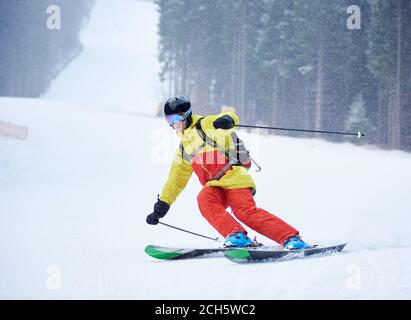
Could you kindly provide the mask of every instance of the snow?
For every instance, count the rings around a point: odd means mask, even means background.
[[[143,253],[146,244],[194,247],[212,247],[220,244],[159,225],[150,227],[145,221],[166,179],[173,152],[178,143],[177,137],[163,119],[153,117],[156,100],[150,94],[158,84],[155,80],[143,81],[132,73],[125,79],[133,82],[122,91],[115,86],[121,78],[113,78],[115,90],[101,89],[92,72],[101,61],[91,65],[93,49],[103,53],[113,47],[94,34],[84,52],[57,80],[43,99],[0,98],[0,119],[29,127],[29,138],[23,141],[0,137],[0,299],[294,299],[411,299],[411,259],[410,208],[411,155],[405,152],[380,150],[370,146],[358,146],[350,142],[335,144],[312,137],[301,139],[240,132],[240,136],[263,169],[260,173],[251,172],[257,183],[256,203],[276,214],[300,230],[305,240],[312,243],[326,244],[349,242],[343,253],[321,258],[310,258],[278,263],[239,265],[222,258],[176,261],[157,261]],[[214,237],[218,235],[199,213],[195,197],[202,188],[194,175],[163,221],[199,233]],[[141,13],[145,30],[154,30],[157,16],[154,4],[147,2],[124,1],[126,10],[121,13],[130,18],[134,9]],[[113,1],[98,1],[85,34],[97,31],[106,11],[114,10]],[[106,54],[107,73],[122,74],[118,63],[110,64]],[[134,94],[145,96],[146,108],[137,108],[133,101]],[[251,230],[250,235],[269,245],[275,243]],[[156,74],[157,67],[142,64],[144,74]],[[135,52],[121,56],[125,63],[135,59]],[[141,59],[151,56],[154,46],[148,46]],[[116,13],[119,22],[126,20]]]
[[[204,299],[308,299],[411,298],[411,277],[408,271],[411,260],[409,182],[411,178],[411,155],[398,151],[384,151],[350,144],[335,144],[315,139],[300,139],[241,133],[263,170],[253,174],[259,188],[255,199],[259,205],[275,213],[297,227],[308,242],[331,243],[349,241],[345,253],[327,257],[257,265],[237,265],[223,258],[168,262],[156,261],[144,254],[144,246],[149,243],[176,246],[200,247],[217,246],[214,242],[161,226],[148,226],[145,220],[166,178],[173,148],[178,141],[163,119],[143,117],[105,111],[90,110],[76,105],[48,100],[0,98],[0,117],[29,127],[29,137],[26,142],[0,137],[0,198],[0,298],[57,298]],[[218,236],[202,217],[197,208],[196,195],[201,188],[194,175],[189,184],[163,221],[210,236]],[[266,244],[275,243],[259,235],[258,239]],[[49,282],[58,275],[59,283]]]
[[[157,26],[158,13],[154,3],[130,0],[122,0],[120,6],[116,0],[97,0],[88,25],[81,34],[81,40],[85,49],[80,55],[52,84],[44,98],[78,102],[89,108],[92,107],[112,109],[127,111],[138,111],[142,113],[152,113],[162,96],[162,89],[158,79],[160,68],[157,58],[157,47],[158,43]]]

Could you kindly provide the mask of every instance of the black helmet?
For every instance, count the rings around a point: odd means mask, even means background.
[[[165,115],[169,115],[181,113],[185,113],[189,110],[191,109],[191,104],[189,100],[189,99],[184,96],[177,96],[175,97],[169,98],[166,102],[164,106],[164,113]]]

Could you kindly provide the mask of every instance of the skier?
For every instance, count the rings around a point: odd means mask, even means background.
[[[147,216],[146,223],[153,225],[158,224],[160,218],[164,217],[177,197],[185,187],[194,170],[203,186],[197,197],[200,212],[205,218],[225,239],[224,246],[244,247],[256,245],[247,235],[247,230],[225,209],[231,206],[232,212],[237,219],[252,229],[282,245],[287,249],[300,249],[307,248],[308,244],[301,239],[297,230],[276,216],[261,208],[257,208],[253,197],[256,189],[255,184],[247,169],[251,166],[251,162],[239,164],[238,161],[231,161],[229,151],[234,149],[234,143],[230,137],[235,125],[239,124],[239,118],[233,112],[226,112],[216,115],[201,116],[192,114],[190,99],[183,96],[177,96],[167,100],[164,106],[164,114],[169,125],[174,129],[181,139],[181,143],[175,154],[167,180],[154,206],[154,212]]]

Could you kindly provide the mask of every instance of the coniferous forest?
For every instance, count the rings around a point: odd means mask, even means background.
[[[78,0],[74,1],[60,0],[0,0],[0,96],[37,97],[46,92],[51,82],[69,63],[75,59],[82,49],[82,45],[79,38],[80,32],[88,18],[95,1],[91,0]],[[61,11],[61,29],[50,29],[47,24],[48,19],[52,16],[53,11],[46,11],[51,6],[58,6]]]
[[[159,57],[161,64],[161,78],[167,86],[168,95],[183,94],[191,98],[196,113],[218,112],[222,105],[234,106],[244,124],[262,124],[283,127],[323,130],[352,131],[362,130],[367,134],[365,142],[396,149],[411,150],[411,0],[253,0],[156,0],[160,14],[159,29],[160,38]],[[336,141],[343,141],[342,136],[325,136]]]
[[[355,132],[362,129],[367,135],[363,142],[398,149],[411,150],[411,0],[155,0],[160,14],[159,27],[160,43],[158,56],[162,67],[160,77],[166,86],[168,96],[183,94],[189,96],[197,113],[219,112],[222,105],[235,106],[243,124],[260,124],[293,128]],[[51,82],[83,50],[79,35],[94,5],[95,0],[77,0],[73,2],[65,0],[1,0],[0,8],[0,96],[37,97],[46,92]],[[49,30],[46,25],[48,14],[45,8],[54,4],[61,8],[63,27],[59,30]],[[344,142],[344,137],[329,135],[322,137]],[[286,135],[314,136],[289,132]]]

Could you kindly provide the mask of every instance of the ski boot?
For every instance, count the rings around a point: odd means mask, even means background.
[[[283,246],[284,248],[289,250],[302,249],[306,249],[312,247],[303,241],[299,235],[296,235],[289,238],[285,241],[284,240]]]
[[[254,242],[249,238],[245,232],[237,232],[230,235],[226,238],[224,243],[224,247],[245,247],[254,246]]]

